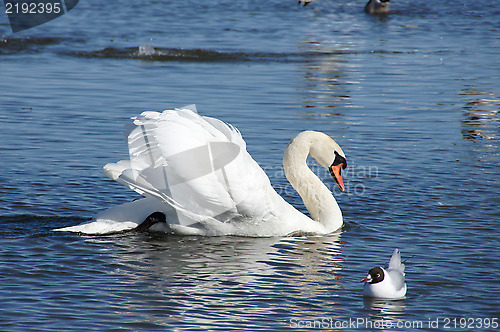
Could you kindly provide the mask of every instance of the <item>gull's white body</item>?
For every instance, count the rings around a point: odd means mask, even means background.
[[[405,297],[407,289],[407,286],[405,282],[404,264],[402,264],[399,250],[396,248],[391,258],[387,269],[381,268],[384,274],[384,278],[381,282],[373,283],[365,282],[363,290],[363,295],[369,297],[384,299],[400,299]],[[365,278],[366,279],[370,279],[370,275]]]
[[[332,163],[334,150],[344,156],[339,146],[328,136],[319,132],[305,131],[296,136],[287,147],[283,161],[287,178],[302,197],[305,205],[309,210],[312,218],[301,213],[288,203],[273,189],[267,176],[246,150],[246,144],[237,129],[216,119],[198,115],[194,109],[186,108],[161,112],[145,112],[134,119],[133,126],[128,136],[130,159],[105,165],[104,174],[141,194],[146,198],[111,208],[101,213],[91,223],[60,229],[91,234],[104,234],[133,229],[150,214],[157,211],[165,213],[167,224],[157,224],[151,227],[174,233],[189,235],[229,235],[262,236],[286,235],[298,232],[325,234],[338,230],[343,224],[341,211],[331,192],[306,165],[306,159],[309,154],[326,168]]]

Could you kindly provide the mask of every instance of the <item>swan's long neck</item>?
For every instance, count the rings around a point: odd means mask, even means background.
[[[311,170],[307,165],[306,161],[312,146],[316,143],[315,132],[303,132],[293,139],[286,148],[284,155],[283,163],[286,177],[293,187],[300,195],[313,220],[317,221],[323,224],[327,230],[336,230],[342,226],[342,213],[332,193],[316,175]]]

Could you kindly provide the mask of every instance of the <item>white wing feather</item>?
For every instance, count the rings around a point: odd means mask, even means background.
[[[225,221],[264,219],[273,212],[265,207],[269,205],[264,198],[271,187],[268,177],[247,152],[244,140],[236,129],[219,120],[200,116],[189,109],[179,109],[174,111],[154,112],[144,112],[133,120],[134,125],[127,137],[130,159],[106,165],[103,170],[106,175],[145,196],[154,196],[177,210],[177,220],[168,222],[187,226],[210,220]]]
[[[401,257],[399,249],[396,248],[394,251],[389,263],[388,269],[392,269],[396,270],[400,272],[404,275],[404,273],[405,265],[401,263]]]
[[[405,272],[404,274],[405,265],[401,263],[401,257],[399,249],[396,248],[393,253],[390,260],[387,272],[388,272],[396,290],[402,290],[405,286]]]

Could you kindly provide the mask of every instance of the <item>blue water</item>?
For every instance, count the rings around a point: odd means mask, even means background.
[[[320,0],[302,9],[293,1],[197,1],[143,2],[82,0],[69,14],[39,27],[12,34],[5,14],[0,14],[0,312],[1,331],[32,331],[281,330],[337,327],[355,320],[361,324],[343,330],[435,330],[450,327],[454,330],[498,330],[492,323],[500,319],[499,244],[500,140],[500,12],[497,1],[391,1],[392,15],[374,18],[363,13],[363,1]],[[89,237],[51,230],[88,221],[100,211],[139,196],[102,175],[102,166],[128,157],[122,127],[143,110],[161,110],[195,103],[202,115],[219,118],[239,128],[254,159],[265,169],[274,187],[293,205],[305,212],[300,199],[283,176],[281,165],[282,153],[289,140],[301,130],[312,129],[328,133],[343,147],[349,166],[344,175],[346,193],[340,193],[324,171],[318,173],[333,190],[347,223],[340,235],[272,238],[219,237],[203,238],[151,233],[129,233],[103,237]],[[363,301],[361,280],[375,265],[385,265],[397,246],[407,261],[407,298],[400,301]]]

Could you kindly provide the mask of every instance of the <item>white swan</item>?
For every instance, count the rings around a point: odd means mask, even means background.
[[[216,119],[197,115],[194,105],[180,109],[157,112],[144,112],[133,120],[133,126],[128,135],[130,159],[108,164],[104,168],[104,174],[142,194],[145,198],[111,208],[98,215],[94,221],[86,224],[59,229],[90,234],[103,234],[139,228],[144,229],[155,223],[152,228],[185,235],[227,235],[264,236],[287,235],[299,232],[325,234],[338,230],[343,224],[341,211],[331,192],[306,164],[308,154],[330,171],[340,189],[344,190],[342,171],[347,165],[344,153],[337,143],[325,134],[313,131],[305,131],[298,134],[287,146],[283,160],[286,177],[302,198],[312,218],[301,213],[288,203],[273,189],[267,176],[246,150],[246,144],[237,129]]]

